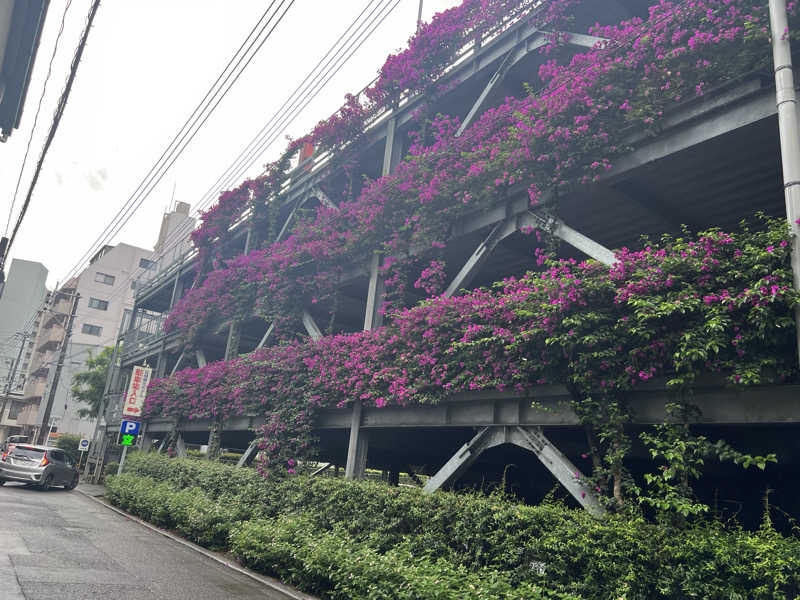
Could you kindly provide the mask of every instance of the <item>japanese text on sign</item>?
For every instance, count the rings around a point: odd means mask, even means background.
[[[151,375],[152,369],[148,367],[138,366],[134,366],[131,378],[127,392],[125,396],[123,408],[123,416],[133,416],[137,417],[141,416],[142,410],[147,388]]]

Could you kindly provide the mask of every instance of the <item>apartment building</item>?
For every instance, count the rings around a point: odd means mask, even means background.
[[[79,410],[85,407],[72,398],[70,390],[73,375],[86,369],[86,362],[90,356],[96,356],[106,346],[113,343],[126,311],[133,307],[133,281],[139,272],[153,268],[152,251],[127,244],[113,246],[105,246],[92,257],[88,267],[53,293],[49,304],[45,309],[35,340],[30,369],[23,394],[26,405],[18,416],[17,423],[29,429],[53,426],[54,431],[85,435],[91,433],[94,420],[80,417]],[[48,421],[43,424],[47,401],[53,382],[70,315],[74,309],[75,314],[69,339],[57,383]]]
[[[27,375],[34,352],[35,334],[38,330],[41,311],[46,302],[48,292],[45,285],[48,271],[41,263],[26,260],[14,259],[11,264],[3,295],[0,299],[0,442],[20,430],[15,420],[25,405],[23,391]]]
[[[115,246],[105,246],[92,257],[88,267],[53,293],[40,321],[36,334],[27,378],[22,396],[24,404],[14,423],[30,432],[45,427],[64,433],[91,435],[96,420],[80,417],[79,410],[87,407],[72,397],[70,389],[74,375],[85,370],[88,357],[97,355],[107,346],[114,346],[120,331],[126,329],[134,302],[134,288],[142,282],[158,276],[164,263],[170,263],[172,255],[186,253],[191,247],[188,237],[194,226],[194,219],[189,216],[190,205],[178,201],[173,210],[164,214],[154,251],[122,243]],[[47,404],[73,303],[75,315],[49,415],[46,419]]]

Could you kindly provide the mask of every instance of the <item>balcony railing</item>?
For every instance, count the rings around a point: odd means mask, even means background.
[[[163,334],[163,328],[167,315],[162,313],[154,313],[142,310],[143,311],[137,311],[132,324],[124,333],[121,338],[123,342],[123,355],[132,353],[144,347],[161,338]]]
[[[176,246],[169,248],[162,254],[153,258],[153,264],[135,279],[135,292],[136,296],[141,296],[147,293],[151,290],[159,286],[166,280],[172,277],[175,272],[189,257],[194,255],[194,248],[187,239]]]

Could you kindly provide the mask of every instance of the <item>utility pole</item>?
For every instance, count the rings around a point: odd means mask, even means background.
[[[22,333],[22,340],[16,361],[14,362],[5,387],[3,400],[2,404],[2,408],[0,408],[0,422],[2,419],[5,411],[9,396],[13,387],[13,382],[14,382],[17,370],[21,361],[21,357],[24,350],[29,333],[27,331]]]
[[[90,449],[87,455],[87,460],[84,470],[84,476],[88,475],[90,457],[94,458],[94,466],[93,479],[95,483],[99,475],[99,470],[102,468],[106,446],[105,439],[108,424],[105,417],[108,406],[109,396],[112,386],[116,383],[117,363],[123,335],[128,324],[123,312],[123,318],[120,324],[116,341],[109,364],[104,385],[102,402],[97,417],[91,439]],[[103,430],[98,442],[98,429]]]
[[[66,355],[67,348],[70,337],[80,295],[76,291],[74,295],[71,311],[66,325],[64,338],[63,338],[56,365],[56,368],[49,392],[44,414],[38,436],[38,443],[42,445],[46,444],[49,434],[45,432],[45,428],[48,426],[61,372]]]

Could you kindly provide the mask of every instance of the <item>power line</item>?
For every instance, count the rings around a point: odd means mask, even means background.
[[[256,44],[254,39],[222,84],[227,86],[186,140],[187,130],[176,144],[174,140],[181,135],[181,131],[176,135],[170,145],[175,144],[166,161],[160,168],[160,174],[149,178],[150,172],[137,189],[129,198],[86,253],[71,270],[68,277],[77,271],[95,247],[100,248],[127,223],[142,203],[146,199],[191,141],[247,67],[255,56],[283,19],[296,0],[289,0],[289,5],[282,9],[287,0],[280,0],[280,4],[259,33],[263,32],[275,16],[283,9],[283,11],[272,26],[267,34],[258,44],[250,56],[245,60],[246,53]],[[245,63],[228,84],[228,79],[243,62]],[[218,89],[211,97],[213,99],[219,93]],[[199,114],[193,123],[190,127],[194,126],[199,118]],[[227,65],[223,72],[228,69]],[[210,99],[206,106],[211,103]]]
[[[380,8],[377,15],[375,15],[376,6],[369,13],[368,17],[357,26],[355,32],[351,32],[359,20],[367,11],[371,5],[375,5],[378,0],[370,0],[355,20],[345,30],[284,103],[277,113],[271,118],[260,133],[264,132],[271,124],[286,128],[374,32],[383,22],[399,3],[399,0],[395,0],[394,3],[387,12],[386,9],[391,4],[392,0],[388,0]],[[172,239],[177,237],[177,243],[171,245],[163,251],[163,255],[176,247],[185,240],[185,234],[189,232],[186,226],[179,226],[170,236]],[[254,140],[257,141],[259,136],[249,143],[232,164],[235,167],[248,149],[252,150]],[[118,291],[108,298],[110,300],[127,290],[127,287],[122,285],[118,286]],[[328,58],[341,42],[351,32],[345,43],[336,52],[333,58]],[[310,84],[306,85],[309,79],[323,65],[323,72],[316,75],[315,79]],[[270,128],[266,135],[272,133],[274,138],[282,133],[282,129],[276,133],[274,128]],[[98,342],[98,345],[103,345],[114,340],[117,335]],[[135,273],[133,273],[126,278],[126,282],[132,279]],[[257,160],[258,154],[255,155],[255,160],[251,160],[250,166]],[[265,148],[263,144],[258,151],[260,154]],[[217,82],[222,78],[222,74],[217,78]],[[206,94],[206,99],[211,93],[211,90]],[[328,68],[333,60],[333,67]],[[299,98],[292,98],[300,93]],[[293,114],[287,115],[289,111],[293,111]],[[242,43],[240,50],[247,42]],[[233,62],[235,56],[228,62]],[[168,152],[162,153],[162,157]],[[252,158],[252,154],[246,158]],[[187,122],[191,120],[191,115]],[[278,118],[277,124],[275,119]],[[298,106],[299,102],[302,106]],[[230,171],[231,167],[226,172]]]
[[[141,192],[146,185],[149,178],[163,166],[162,161],[174,152],[176,148],[196,122],[198,114],[203,113],[207,108],[206,100],[215,97],[223,87],[216,87],[225,76],[224,84],[241,62],[241,56],[226,77],[225,74],[248,43],[251,42],[244,54],[250,50],[255,42],[261,35],[271,20],[277,12],[272,14],[266,22],[261,23],[270,13],[276,0],[272,0],[215,80],[208,89],[203,97],[155,162],[120,210],[101,233],[98,240],[111,228],[135,196]],[[84,256],[79,259],[79,264],[91,254],[97,240],[89,248]]]
[[[343,53],[341,47],[337,52],[334,65],[322,74],[318,74],[312,82],[303,89],[307,80],[319,67],[347,33],[375,0],[372,0],[351,25],[345,31],[279,109],[256,136],[245,148],[205,194],[195,209],[195,214],[200,215],[203,208],[211,203],[219,189],[219,182],[229,174],[221,188],[229,186],[258,160],[259,156],[279,137],[298,115],[316,96],[391,13],[400,2],[395,0],[389,11],[382,15],[376,25],[375,21],[381,13],[372,18],[367,27],[372,27],[364,36],[364,30],[350,35]],[[164,254],[173,249],[184,239],[182,235],[178,242],[165,250]],[[250,162],[242,169],[236,169],[237,166],[241,167],[243,157]],[[293,97],[301,91],[300,101],[303,105],[298,107],[298,99]],[[393,0],[387,0],[381,9],[382,12]],[[179,227],[173,234],[182,230],[188,235],[187,229]],[[363,35],[354,48],[355,41],[350,41]],[[290,114],[286,111],[287,104],[294,112]],[[323,65],[326,69],[330,64],[331,58]],[[277,117],[277,129],[271,127]],[[374,7],[368,18],[375,12]],[[365,20],[359,26],[359,30],[364,24]],[[271,133],[271,138],[264,144]],[[349,55],[342,58],[347,51]]]
[[[371,4],[375,4],[379,0],[371,0],[340,37],[328,50],[289,97],[256,136],[246,146],[205,194],[195,208],[193,212],[199,216],[203,208],[210,204],[219,188],[220,181],[227,179],[222,187],[229,187],[240,175],[239,173],[231,175],[232,171],[241,164],[241,160],[247,153],[249,158],[253,158],[252,154],[248,154],[263,136],[265,130],[269,129],[267,135],[274,133],[273,139],[281,134],[297,115],[308,103],[307,101],[302,107],[297,108],[297,100],[295,96],[309,89],[309,85],[304,85],[311,76],[316,72],[326,59],[334,50],[367,10]],[[328,83],[336,71],[331,74],[329,70],[324,73],[317,75],[310,85],[317,88],[317,94]],[[167,247],[162,254],[163,255],[178,246],[183,239],[189,232],[186,226],[181,226],[172,233],[179,235],[178,242]],[[376,29],[376,24],[358,44],[354,51],[350,53],[339,66],[343,66],[352,55]],[[349,46],[346,46],[353,38],[362,35],[363,31],[356,34],[351,33],[345,45],[345,52],[353,47],[351,42]],[[286,106],[290,109],[295,109],[293,116],[286,120]],[[381,19],[380,24],[397,5],[398,1]],[[336,61],[340,60],[343,55],[341,47],[337,52]],[[280,129],[276,131],[269,126],[275,124],[277,118]],[[392,0],[387,0],[381,10],[385,9]],[[257,160],[256,156],[245,169],[250,167]],[[329,76],[320,86],[320,78]],[[358,30],[363,27],[364,21],[358,26]],[[330,58],[324,66],[327,67],[330,63]],[[374,24],[374,17],[368,26]],[[301,96],[301,101],[309,96]],[[263,153],[263,145],[258,151]],[[368,17],[374,13],[375,6]]]
[[[11,204],[7,221],[4,232],[4,236],[7,236],[22,177],[27,161],[33,137],[36,127],[49,80],[52,72],[52,67],[64,29],[67,13],[73,0],[67,0],[63,13],[59,29],[49,62],[47,71],[27,143]]]
[[[348,39],[337,52],[335,56],[328,58],[331,53],[369,8],[373,4],[377,4],[375,0],[371,0],[346,30],[317,63],[293,92],[248,144],[244,149],[204,195],[201,202],[207,200],[209,196],[213,197],[220,188],[228,187],[232,181],[241,176],[241,163],[254,158],[253,150],[257,148],[255,159],[269,146],[259,146],[264,139],[277,133],[278,137],[295,118],[286,121],[286,116],[289,111],[295,111],[295,116],[306,106],[296,108],[307,96],[307,92],[331,71],[316,75],[314,80],[306,86],[310,77],[323,65],[323,70],[328,68],[334,58],[338,62],[343,55],[342,48],[350,44],[354,37],[362,33],[351,33]],[[378,7],[375,5],[367,16],[368,20]],[[384,10],[392,0],[387,0],[379,10]],[[361,42],[358,47],[374,32],[374,27]],[[253,161],[248,164],[245,170],[252,167]],[[395,6],[381,19],[380,24]],[[358,26],[359,30],[367,19]],[[222,180],[227,181],[220,186]]]
[[[310,85],[318,93],[366,40],[385,19],[397,5],[400,0],[394,0],[394,4],[389,11],[384,13],[379,22],[375,24],[376,19],[393,0],[386,0],[377,15],[365,27],[373,27],[364,35],[364,26],[368,19],[374,14],[376,7],[371,10],[367,18],[356,27],[358,31],[354,33],[351,31],[371,5],[378,4],[384,0],[370,0],[365,7],[352,23],[348,26],[338,39],[328,50],[279,109],[262,129],[262,132],[281,115],[285,108],[299,92],[303,91],[304,85],[323,63],[326,69],[332,60],[324,61],[338,47],[342,40],[351,32],[345,43],[336,52],[334,65],[339,64],[336,70],[332,74],[330,69],[321,74],[317,75]],[[176,228],[165,241],[164,248],[158,256],[161,257],[178,247],[183,243],[191,228],[191,222],[187,219],[185,223]],[[199,205],[195,207],[194,213],[199,215],[203,207],[208,204],[214,197],[208,198],[208,192]],[[245,148],[226,171],[226,174],[232,168],[259,137],[258,135]],[[115,298],[127,289],[125,286],[120,285],[117,290],[108,300]],[[295,107],[295,114],[291,119],[308,104],[309,99],[301,108],[297,108],[297,101],[291,104],[290,109]],[[140,271],[131,273],[125,280],[130,281],[137,275],[141,275],[145,269],[140,269]],[[353,39],[360,38],[358,45],[353,49]],[[349,55],[342,60],[344,47],[344,52],[350,51]],[[319,83],[322,77],[327,77],[323,83]],[[283,129],[276,132],[278,136],[282,133]],[[309,98],[306,94],[301,100]],[[291,120],[283,125],[287,127]],[[307,84],[305,90],[310,89]],[[223,177],[217,179],[218,183]]]
[[[56,133],[66,105],[86,43],[92,23],[100,4],[100,0],[94,0],[88,14],[87,21],[74,55],[67,81],[54,114],[53,120],[39,159],[21,210],[10,239],[4,252],[0,258],[0,273],[3,269],[6,260],[26,213],[47,153]]]

